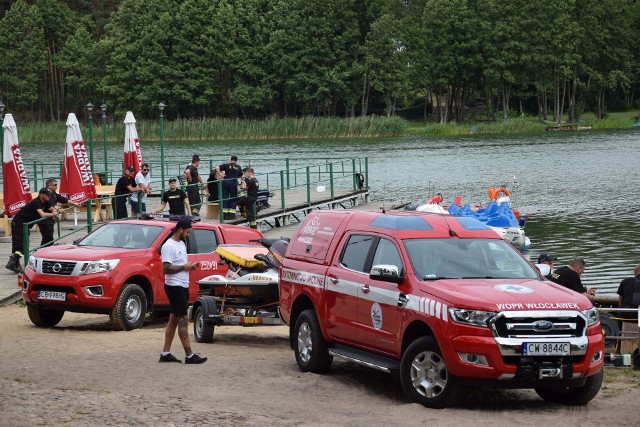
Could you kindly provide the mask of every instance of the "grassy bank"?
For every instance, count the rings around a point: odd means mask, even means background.
[[[165,121],[164,139],[168,141],[195,140],[242,140],[279,139],[312,139],[384,137],[405,136],[409,135],[431,137],[476,134],[520,134],[543,133],[546,127],[555,125],[555,123],[542,123],[535,117],[520,117],[497,123],[484,121],[479,121],[464,123],[451,123],[444,125],[434,123],[410,122],[398,117],[369,116],[347,119],[310,117],[257,120],[205,119],[185,119]],[[57,142],[64,141],[66,137],[66,127],[64,122],[52,123],[18,123],[18,135],[21,143],[37,142]],[[590,126],[594,129],[615,129],[632,127],[635,123],[634,117],[640,116],[638,110],[620,113],[610,113],[604,120],[597,120],[593,114],[586,114],[581,117],[581,125]],[[159,120],[138,120],[136,126],[140,140],[150,141],[159,139]],[[107,125],[107,141],[121,141],[124,137],[124,123],[119,119]],[[93,128],[93,141],[102,141],[104,136],[101,121],[95,121]],[[81,125],[84,141],[89,140],[89,130],[86,120]]]

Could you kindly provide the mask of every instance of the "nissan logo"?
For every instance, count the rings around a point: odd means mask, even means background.
[[[532,324],[534,331],[539,332],[548,332],[553,330],[554,326],[553,322],[546,320],[541,320],[534,322],[533,325]]]
[[[52,268],[53,272],[57,273],[61,271],[62,269],[62,265],[59,263],[55,263]]]

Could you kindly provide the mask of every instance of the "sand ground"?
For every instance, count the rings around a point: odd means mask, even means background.
[[[588,406],[570,407],[545,403],[532,391],[470,390],[465,403],[460,407],[434,411],[407,401],[393,376],[336,359],[329,374],[321,375],[300,372],[288,343],[288,330],[286,326],[264,327],[216,326],[214,344],[195,344],[190,330],[194,350],[210,360],[203,365],[165,364],[158,363],[166,319],[151,319],[140,329],[128,332],[113,332],[107,316],[67,313],[58,326],[50,329],[37,328],[30,323],[24,306],[16,304],[0,308],[0,426],[67,425],[71,426],[134,425],[192,426],[363,426],[474,425],[569,426],[638,425],[637,405],[640,395],[638,375],[614,375],[613,381],[606,382],[599,395]],[[184,358],[177,338],[172,347],[174,354]]]

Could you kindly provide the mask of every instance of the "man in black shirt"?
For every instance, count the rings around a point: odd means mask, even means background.
[[[169,204],[169,214],[174,215],[185,215],[185,210],[187,215],[191,215],[191,210],[187,195],[185,193],[182,189],[178,189],[177,186],[176,178],[170,178],[168,181],[169,185],[169,189],[163,194],[161,202],[161,207],[157,209],[154,213],[157,213],[161,211]]]
[[[247,193],[246,197],[242,198],[239,204],[244,216],[245,212],[249,223],[251,228],[257,228],[255,203],[258,197],[259,185],[257,178],[255,178],[253,168],[246,168],[243,170],[244,174],[242,180],[242,187]]]
[[[194,215],[198,215],[201,206],[200,189],[201,185],[204,191],[203,179],[199,176],[198,168],[200,164],[200,159],[198,155],[193,155],[191,164],[187,166],[184,172],[184,176],[187,183],[186,192],[188,196],[191,209]]]
[[[145,191],[142,187],[138,187],[134,179],[135,167],[130,165],[125,169],[124,174],[117,182],[115,188],[115,195],[120,197],[113,197],[114,213],[114,219],[122,219],[128,217],[126,195],[136,192],[141,192]]]
[[[216,167],[216,171],[224,174],[224,178],[222,186],[223,198],[223,207],[224,219],[234,219],[236,214],[236,209],[238,205],[238,192],[237,194],[238,178],[243,177],[243,171],[241,166],[237,162],[237,156],[232,155],[229,163],[221,164]]]
[[[584,271],[586,267],[586,264],[583,258],[576,257],[568,265],[555,270],[549,277],[550,280],[576,292],[580,293],[586,296],[588,299],[593,300],[595,293],[595,289],[591,288],[588,289],[583,286],[581,282],[580,276]]]
[[[640,307],[640,263],[634,267],[634,277],[625,278],[621,282],[617,291],[619,308],[630,308],[636,310]],[[638,329],[637,316],[637,312],[626,312],[620,312],[619,316],[627,321],[622,322],[622,336],[630,336],[637,333]],[[631,353],[635,350],[636,346],[635,340],[621,340],[621,345],[620,350],[621,354]]]
[[[51,178],[46,180],[46,187],[50,194],[49,204],[55,208],[57,203],[67,204],[73,206],[78,206],[66,198],[57,193],[58,184],[56,179]],[[38,223],[38,227],[42,236],[41,246],[47,245],[53,242],[54,238],[54,226],[55,220],[52,218],[48,218]]]
[[[20,210],[13,218],[11,223],[12,239],[12,252],[6,268],[17,273],[23,273],[19,260],[23,255],[23,224],[31,222],[41,218],[52,218],[57,219],[57,212],[50,203],[51,194],[46,188],[42,188],[39,192],[38,198],[32,200],[20,209]]]

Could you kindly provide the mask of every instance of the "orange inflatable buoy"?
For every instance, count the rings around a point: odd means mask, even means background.
[[[503,196],[510,197],[510,193],[507,189],[503,187],[497,188],[493,187],[489,187],[487,190],[487,194],[488,194],[490,200],[497,200],[500,196],[501,198],[500,194],[501,192]]]
[[[442,201],[442,195],[439,193],[435,195],[428,199],[427,204],[440,204]]]

